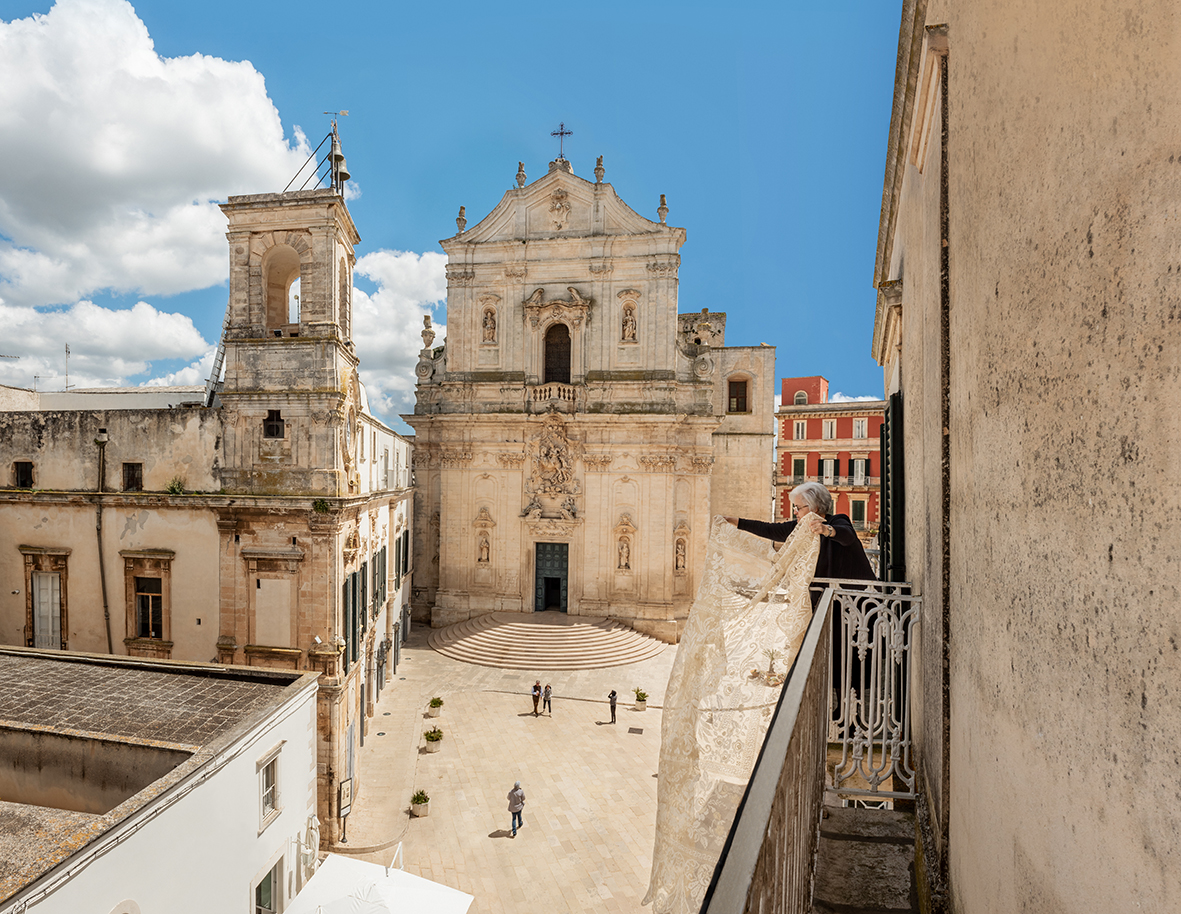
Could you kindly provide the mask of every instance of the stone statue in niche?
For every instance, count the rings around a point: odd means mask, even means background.
[[[483,342],[495,342],[496,338],[496,317],[493,309],[489,309],[484,312],[482,324],[483,332]]]
[[[687,548],[685,540],[678,538],[676,542],[675,551],[675,570],[680,571],[684,571],[686,567]]]
[[[629,305],[624,306],[622,324],[622,341],[636,341],[637,325],[634,308]]]
[[[487,533],[481,533],[479,537],[478,546],[478,562],[482,564],[487,564],[490,560],[490,542]]]
[[[620,570],[630,570],[630,545],[629,540],[626,536],[620,538],[618,546],[618,561],[617,568]]]

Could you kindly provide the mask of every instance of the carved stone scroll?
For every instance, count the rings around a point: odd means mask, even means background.
[[[529,298],[523,302],[525,312],[533,329],[537,329],[543,320],[557,319],[568,320],[574,328],[580,327],[584,320],[589,320],[589,311],[592,300],[584,297],[573,287],[566,287],[570,296],[570,300],[554,299],[546,299],[544,288],[537,288]]]

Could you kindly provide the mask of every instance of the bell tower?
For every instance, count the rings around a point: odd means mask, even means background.
[[[229,221],[230,283],[228,312],[223,336],[226,366],[221,401],[225,416],[225,465],[222,475],[227,492],[249,494],[346,496],[355,490],[354,453],[360,397],[356,358],[351,337],[352,273],[359,236],[338,188],[237,196],[221,206]]]

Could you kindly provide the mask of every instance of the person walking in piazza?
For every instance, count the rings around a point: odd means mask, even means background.
[[[615,690],[611,690],[608,696],[610,705],[611,719],[612,724],[616,723],[616,714],[617,694]]]
[[[540,680],[537,680],[532,688],[533,713],[535,717],[539,715],[539,702],[542,696],[542,689]]]
[[[552,709],[551,700],[552,690],[550,684],[547,683],[544,688],[543,695],[543,708],[552,715]]]
[[[508,794],[508,809],[512,816],[512,838],[516,837],[518,827],[523,827],[523,808],[525,804],[525,795],[520,781],[516,781],[513,788]]]

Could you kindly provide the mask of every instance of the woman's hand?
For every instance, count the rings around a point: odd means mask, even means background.
[[[734,526],[738,526],[739,518],[735,516],[723,516],[723,520],[728,523]]]
[[[818,514],[810,512],[802,518],[799,522],[805,525],[809,532],[815,533],[819,535],[825,535],[826,523],[824,517]]]

